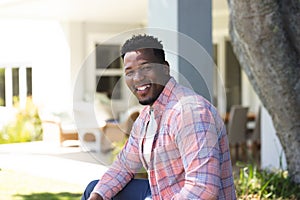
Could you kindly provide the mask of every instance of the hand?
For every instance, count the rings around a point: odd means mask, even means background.
[[[103,200],[103,199],[100,195],[96,193],[92,193],[89,198],[88,200]]]

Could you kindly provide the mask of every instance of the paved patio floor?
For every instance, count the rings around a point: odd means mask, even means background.
[[[55,144],[44,142],[31,142],[27,143],[5,144],[0,145],[0,169],[9,169],[27,173],[33,175],[71,183],[84,187],[92,180],[97,179],[102,176],[109,164],[109,155],[105,155],[100,153],[90,152],[83,151],[80,147],[62,147]]]

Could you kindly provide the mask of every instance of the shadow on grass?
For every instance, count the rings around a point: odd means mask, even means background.
[[[54,193],[42,192],[44,193],[40,193],[24,194],[18,194],[13,196],[17,197],[21,197],[22,200],[78,200],[80,199],[82,194],[76,193],[63,192],[59,193]]]

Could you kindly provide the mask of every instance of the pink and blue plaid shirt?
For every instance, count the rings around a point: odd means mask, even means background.
[[[110,168],[102,177],[93,191],[98,193],[105,199],[110,199],[118,193],[133,177],[144,166],[148,172],[151,191],[153,200],[164,200],[207,199],[232,200],[236,199],[235,189],[233,179],[229,148],[225,127],[222,119],[215,108],[209,102],[199,95],[192,91],[176,83],[175,79],[171,78],[157,100],[152,106],[158,127],[153,144],[150,164],[145,163],[142,151],[143,139],[149,118],[149,111],[150,107],[146,106],[140,114],[134,124],[129,138],[124,148],[120,153]]]

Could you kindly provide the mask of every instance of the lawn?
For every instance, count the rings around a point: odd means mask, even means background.
[[[75,200],[79,200],[81,196],[82,192],[84,188],[75,184],[72,184],[61,181],[53,180],[52,179],[39,177],[28,174],[7,169],[1,169],[0,174],[0,199],[7,200]]]

